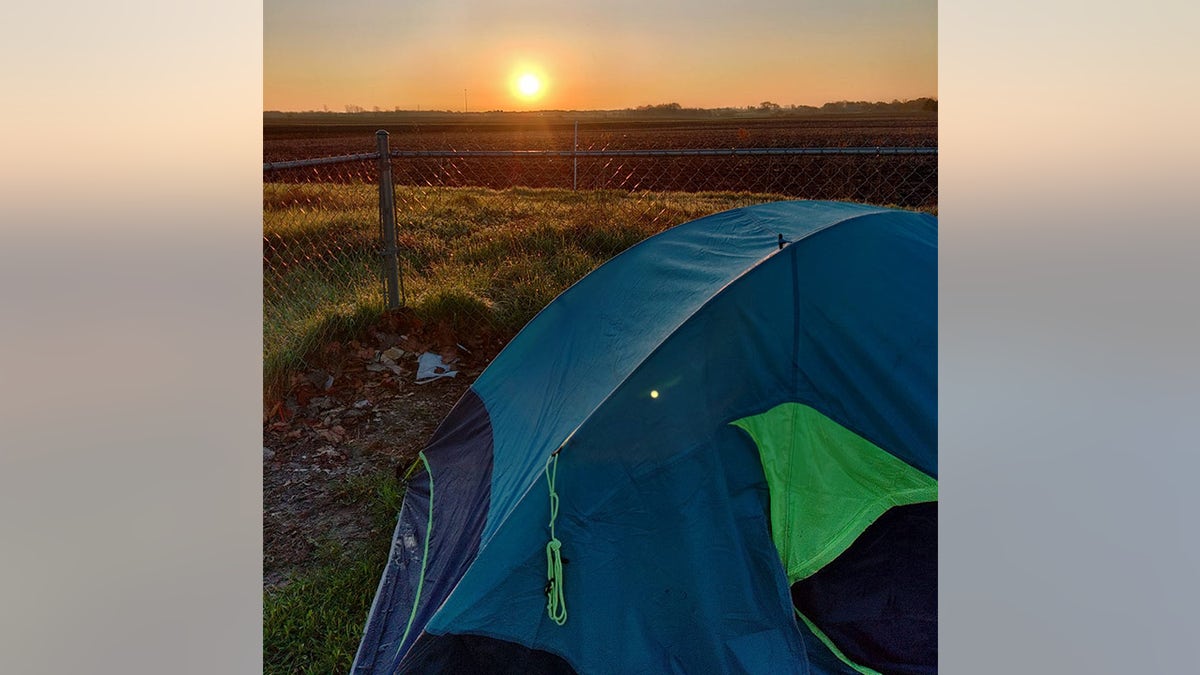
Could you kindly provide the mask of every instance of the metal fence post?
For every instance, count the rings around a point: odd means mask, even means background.
[[[390,160],[389,135],[386,130],[377,130],[376,135],[379,160],[379,205],[382,230],[383,262],[383,275],[388,309],[396,309],[400,307],[399,270],[395,215],[395,201]]]

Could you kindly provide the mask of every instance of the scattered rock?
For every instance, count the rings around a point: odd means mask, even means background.
[[[354,403],[353,407],[360,410],[368,408],[373,406],[371,401],[367,399],[363,399]]]
[[[269,461],[275,458],[275,452],[271,449],[265,446],[263,448],[263,461]]]

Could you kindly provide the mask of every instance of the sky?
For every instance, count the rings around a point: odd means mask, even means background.
[[[616,109],[675,102],[685,107],[741,107],[769,101],[785,105],[817,105],[836,100],[889,100],[937,96],[937,4],[935,0],[695,0],[686,3],[639,0],[568,2],[557,0],[389,2],[384,0],[264,0],[264,110],[345,110],[348,104],[368,109],[456,110]]]

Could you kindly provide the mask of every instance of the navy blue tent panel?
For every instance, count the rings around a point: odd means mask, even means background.
[[[435,432],[434,439],[423,452],[429,463],[429,471],[418,474],[409,482],[388,562],[356,660],[360,669],[371,663],[397,662],[413,643],[436,609],[446,598],[475,556],[483,522],[480,516],[488,510],[492,450],[490,425],[486,410],[477,394],[468,390]]]

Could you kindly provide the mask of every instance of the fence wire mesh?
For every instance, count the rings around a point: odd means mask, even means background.
[[[683,222],[726,209],[780,199],[834,199],[933,211],[937,209],[936,121],[931,129],[857,124],[852,132],[746,128],[640,131],[603,129],[576,136],[571,129],[512,130],[476,135],[458,130],[413,131],[392,136],[390,156],[399,256],[407,303],[426,320],[447,322],[458,330],[511,335],[563,289],[609,258],[646,237]],[[330,329],[375,317],[384,307],[379,170],[369,139],[363,138],[354,160],[314,165],[285,161],[264,165],[264,356],[268,374],[328,337]]]
[[[841,200],[931,210],[936,209],[937,158],[935,153],[917,153],[918,149],[846,148],[808,154],[781,149],[776,151],[732,150],[648,152],[640,155],[618,150],[584,151],[576,155],[471,154],[464,150],[453,156],[401,151],[393,159],[396,183],[433,188],[484,187],[500,190],[517,187],[640,192],[731,192],[768,194],[788,198]]]
[[[289,169],[264,170],[263,218],[264,368],[268,376],[274,375],[283,364],[302,356],[327,335],[382,310],[379,253],[380,249],[378,175],[376,161],[371,160]]]

